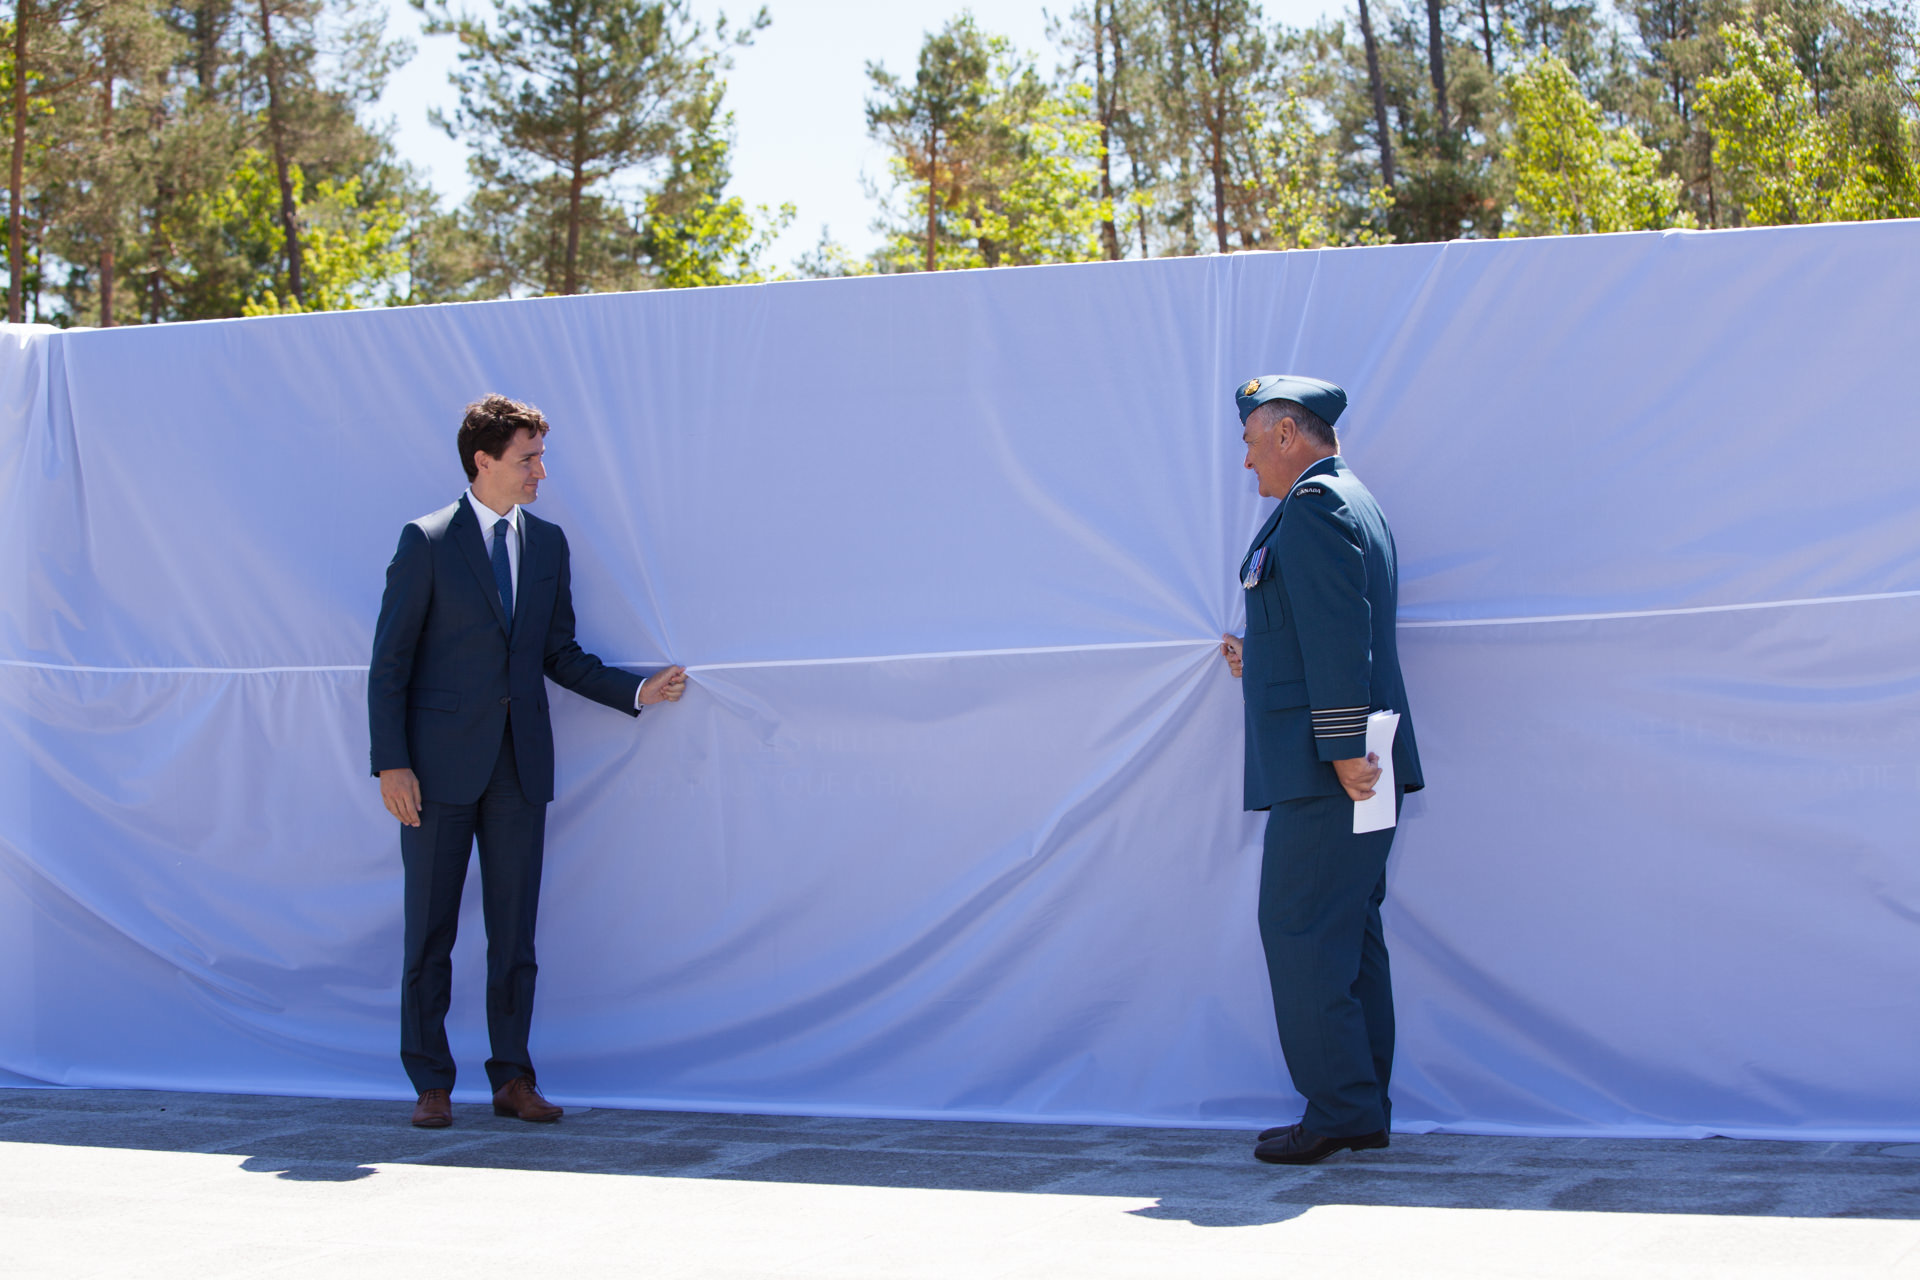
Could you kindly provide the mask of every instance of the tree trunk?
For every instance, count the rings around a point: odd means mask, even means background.
[[[215,90],[219,64],[219,23],[216,16],[221,0],[199,0],[194,9],[193,38],[195,49],[194,63],[198,90],[202,97],[211,97]]]
[[[118,220],[109,195],[107,205],[100,212],[100,226],[101,242],[99,300],[100,308],[100,328],[113,327],[115,248]],[[103,56],[102,67],[101,127],[103,147],[103,166],[110,168],[112,163],[113,137],[113,63],[110,56]],[[110,185],[103,184],[110,193]]]
[[[936,270],[937,218],[937,176],[938,138],[937,128],[930,128],[928,136],[928,217],[926,243],[925,270],[931,272]]]
[[[1494,49],[1491,34],[1490,18],[1487,4],[1487,0],[1479,0],[1479,10],[1482,22],[1484,51],[1487,68],[1491,74],[1495,69]]]
[[[1384,86],[1379,66],[1377,46],[1370,17],[1367,0],[1357,0],[1367,62],[1371,93],[1373,100],[1384,185],[1390,193],[1394,188],[1395,176]]]
[[[1121,253],[1112,204],[1111,149],[1113,119],[1115,114],[1113,96],[1117,92],[1118,46],[1116,31],[1114,65],[1115,81],[1110,81],[1107,76],[1105,55],[1108,23],[1107,15],[1112,13],[1114,0],[1107,0],[1104,10],[1100,0],[1095,0],[1093,14],[1096,85],[1096,108],[1099,112],[1101,150],[1100,193],[1105,213],[1102,224],[1102,243],[1108,260],[1119,260]]]
[[[581,164],[576,160],[570,176],[568,204],[566,245],[563,266],[562,295],[571,296],[578,292],[577,258],[580,233],[581,207],[584,189],[584,176]]]
[[[146,306],[149,323],[159,323],[165,266],[167,258],[164,222],[165,212],[170,196],[170,190],[164,178],[156,184],[147,235],[148,253],[147,278],[145,284]]]
[[[1219,8],[1217,2],[1212,8],[1212,17],[1209,35],[1209,56],[1208,77],[1211,94],[1210,129],[1211,152],[1210,157],[1214,201],[1215,227],[1218,251],[1223,254],[1228,251],[1225,207],[1224,154],[1224,123],[1227,93],[1221,73],[1221,46],[1222,38]]]
[[[1182,144],[1179,160],[1178,190],[1181,194],[1178,225],[1183,227],[1185,238],[1180,254],[1197,254],[1202,251],[1198,248],[1197,220],[1198,202],[1194,192],[1192,174],[1193,158],[1188,147]]]
[[[280,219],[285,241],[289,291],[295,303],[304,309],[305,299],[303,252],[299,234],[297,206],[291,180],[284,116],[280,95],[278,50],[272,34],[270,0],[259,0],[259,22],[266,59],[266,75],[268,90],[268,126],[280,195]]]
[[[44,261],[43,253],[44,239],[48,224],[45,216],[34,218],[33,228],[32,257],[37,261]],[[32,287],[26,302],[31,303],[28,309],[37,323],[39,319],[39,302],[44,281],[43,275],[37,274],[31,280]]]
[[[1214,219],[1218,251],[1225,254],[1228,250],[1225,210],[1224,167],[1222,127],[1217,114],[1212,129],[1211,160],[1215,213]]]
[[[1429,24],[1429,56],[1431,77],[1434,88],[1439,132],[1444,135],[1449,132],[1444,41],[1441,16],[1441,0],[1426,0]]]
[[[9,323],[22,323],[24,314],[25,259],[22,221],[23,217],[24,157],[26,143],[28,59],[29,46],[28,35],[33,19],[32,0],[16,0],[13,60],[12,145],[10,168],[8,250],[10,271],[8,305]]]
[[[160,324],[165,316],[168,293],[168,265],[171,261],[173,249],[168,215],[177,194],[170,178],[163,172],[157,179],[152,197],[147,245],[147,260],[144,268],[146,304],[149,323]]]

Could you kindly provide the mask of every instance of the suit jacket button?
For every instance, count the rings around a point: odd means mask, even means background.
[[[511,699],[510,697],[502,697],[500,701],[502,705],[510,705]]]

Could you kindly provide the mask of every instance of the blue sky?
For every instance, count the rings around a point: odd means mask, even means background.
[[[824,224],[840,242],[860,253],[878,244],[870,224],[877,210],[862,190],[861,175],[884,179],[884,155],[865,137],[864,102],[868,90],[864,63],[875,58],[897,72],[911,70],[923,35],[967,7],[984,29],[1005,35],[1054,64],[1046,38],[1046,11],[1070,9],[1072,0],[1045,5],[1025,0],[766,0],[772,23],[750,48],[738,52],[727,99],[737,118],[734,191],[753,203],[793,202],[799,214],[775,249],[772,265],[783,267],[815,244]],[[420,37],[418,16],[404,0],[387,0],[390,34],[410,36],[418,46],[414,59],[397,74],[375,112],[395,120],[398,149],[452,199],[466,192],[465,148],[429,127],[426,112],[435,105],[450,111],[456,100],[446,78],[455,61],[451,37]],[[1329,0],[1268,0],[1268,14],[1298,26],[1344,6]],[[738,17],[751,10],[748,4],[717,6]],[[708,0],[695,2],[710,17],[717,7]]]

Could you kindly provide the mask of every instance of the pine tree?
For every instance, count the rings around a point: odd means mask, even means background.
[[[925,38],[911,84],[873,63],[867,69],[875,91],[868,101],[869,133],[889,147],[896,188],[906,194],[906,209],[885,226],[891,237],[881,259],[890,270],[930,270],[1084,260],[1102,256],[1101,227],[1111,206],[1099,197],[1100,128],[1092,112],[1092,89],[1085,85],[1048,86],[1029,57],[1017,54],[1003,37],[986,35],[965,15]]]
[[[718,49],[746,42],[768,22],[765,9],[731,37],[722,22],[709,37],[684,0],[502,0],[491,23],[451,12],[445,0],[414,0],[430,16],[429,32],[456,34],[461,42],[458,115],[440,124],[472,147],[471,171],[484,189],[484,214],[505,254],[533,268],[544,291],[571,295],[586,288],[635,283],[637,241],[614,183],[668,159],[684,127],[690,105],[708,93],[725,59]]]
[[[900,172],[916,186],[925,217],[921,246],[925,271],[935,271],[940,266],[943,213],[951,221],[975,178],[969,162],[980,149],[981,136],[989,127],[986,110],[990,90],[988,77],[994,57],[1005,51],[1005,42],[992,39],[979,30],[969,15],[963,15],[923,41],[913,82],[906,82],[872,61],[866,67],[874,92],[865,105],[869,134],[889,144]]]

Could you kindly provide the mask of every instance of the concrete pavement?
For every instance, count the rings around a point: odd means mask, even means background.
[[[121,1091],[0,1090],[0,1276],[27,1278],[327,1276],[406,1269],[460,1276],[832,1277],[1331,1276],[1342,1277],[1920,1277],[1920,1145],[1397,1136],[1390,1151],[1343,1155],[1305,1170],[1273,1169],[1250,1159],[1251,1135],[1216,1131],[580,1111],[549,1127],[493,1118],[485,1104],[458,1103],[452,1130],[418,1131],[405,1123],[411,1104]]]

